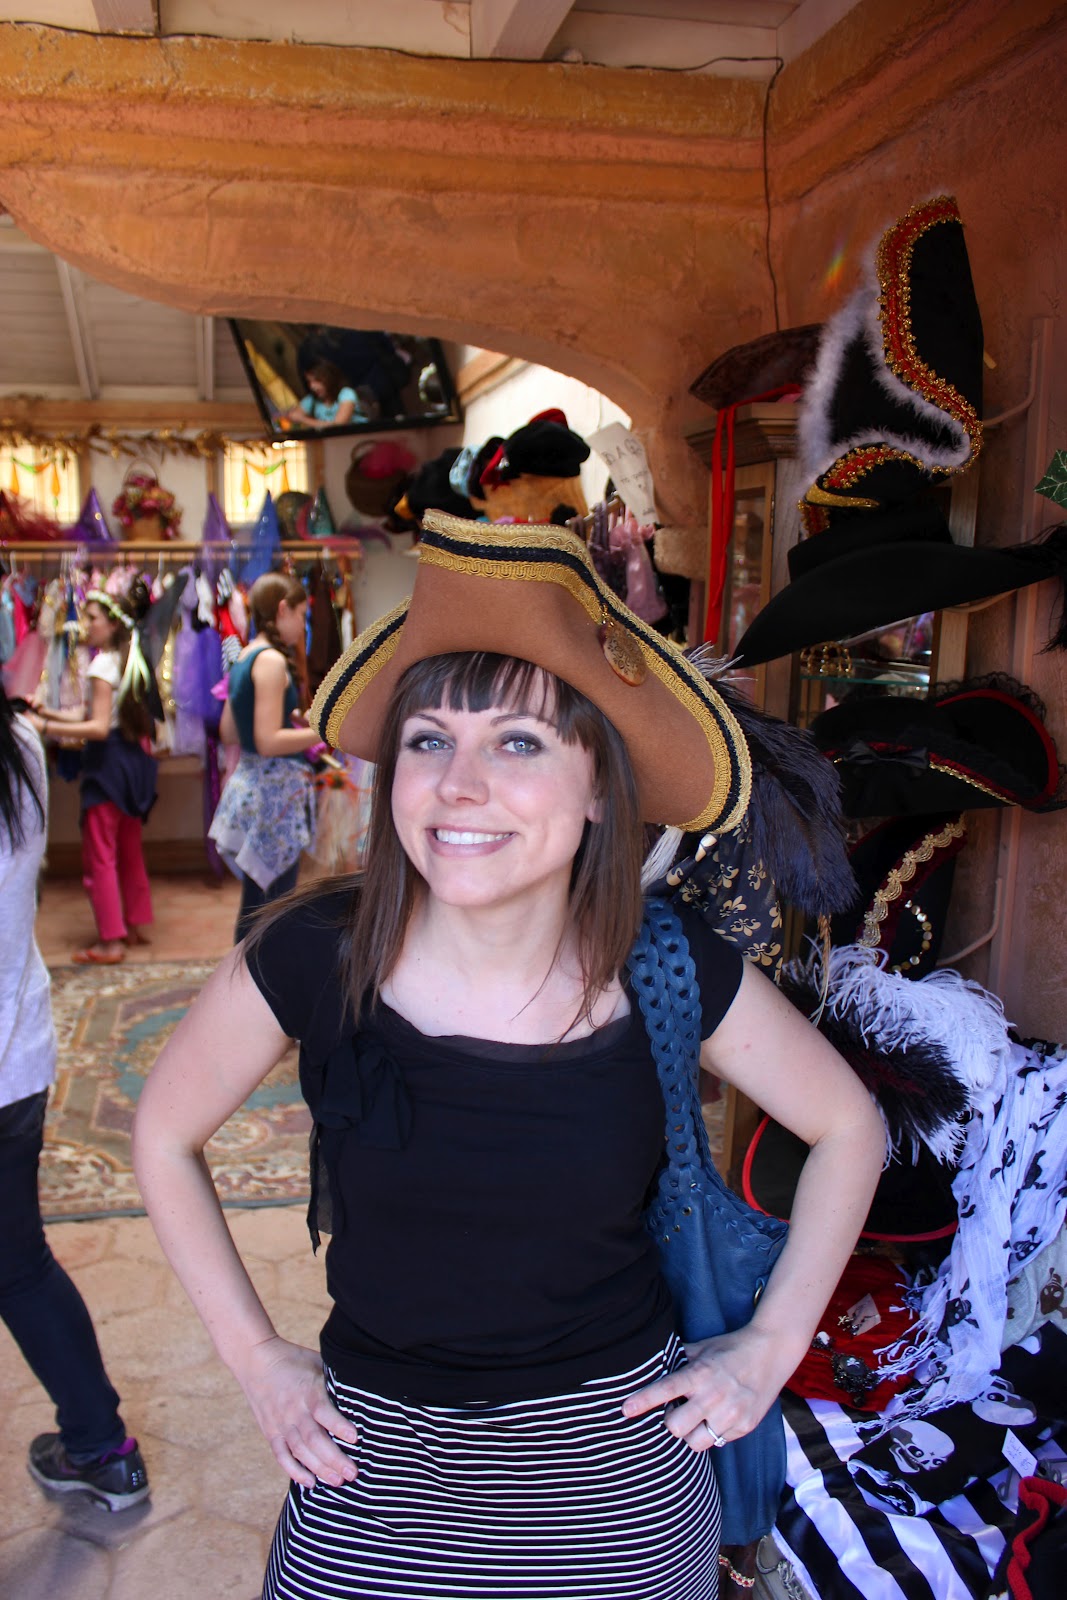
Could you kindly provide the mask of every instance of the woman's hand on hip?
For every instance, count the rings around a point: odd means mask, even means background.
[[[354,1445],[358,1437],[357,1428],[338,1411],[327,1396],[320,1357],[314,1352],[276,1336],[254,1346],[236,1374],[258,1424],[279,1463],[293,1481],[309,1489],[318,1480],[336,1487],[357,1477],[356,1467],[331,1436]]]
[[[687,1364],[629,1397],[623,1404],[623,1414],[631,1419],[666,1406],[665,1424],[669,1431],[687,1442],[694,1451],[702,1451],[745,1436],[755,1428],[780,1393],[781,1378],[776,1376],[779,1366],[763,1332],[749,1326],[737,1332],[686,1345]]]

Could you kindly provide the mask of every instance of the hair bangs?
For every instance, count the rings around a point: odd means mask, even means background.
[[[445,707],[452,711],[482,712],[499,706],[516,714],[533,716],[552,725],[566,744],[578,743],[589,750],[597,743],[590,724],[591,705],[582,694],[537,664],[522,659],[485,652],[463,652],[436,656],[413,664],[404,675],[401,688],[401,718]]]

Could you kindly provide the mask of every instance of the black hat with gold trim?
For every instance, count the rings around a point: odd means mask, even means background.
[[[831,938],[833,945],[852,944],[884,952],[887,972],[911,978],[921,978],[934,969],[939,956],[948,912],[957,856],[966,845],[967,829],[962,813],[892,817],[876,825],[851,849],[849,858],[860,889],[852,905],[831,917]]]
[[[798,424],[798,449],[810,483],[800,507],[806,536],[788,552],[790,582],[758,613],[737,646],[736,657],[748,667],[823,642],[853,638],[920,613],[971,603],[1067,573],[1067,540],[1061,534],[1046,541],[1010,547],[956,545],[934,490],[969,467],[981,449],[983,335],[960,215],[954,198],[940,195],[913,208],[883,233],[867,280],[824,328],[814,369],[805,384]]]
[[[735,826],[748,808],[752,765],[742,728],[722,697],[683,653],[631,612],[599,578],[583,540],[560,526],[480,524],[431,510],[425,516],[413,594],[405,602],[362,633],[334,666],[315,697],[309,718],[329,745],[375,761],[383,716],[393,690],[404,671],[415,662],[446,653],[479,651],[530,660],[578,690],[607,715],[626,743],[637,783],[642,817],[649,822],[723,831]]]

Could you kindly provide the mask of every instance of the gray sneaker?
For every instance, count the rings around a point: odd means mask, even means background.
[[[135,1439],[127,1438],[123,1445],[94,1461],[77,1465],[71,1461],[57,1434],[47,1433],[35,1438],[29,1447],[28,1470],[35,1481],[46,1490],[59,1493],[74,1491],[86,1492],[115,1512],[126,1509],[145,1499],[150,1493],[146,1469]]]

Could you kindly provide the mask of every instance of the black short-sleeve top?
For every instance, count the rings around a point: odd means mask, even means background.
[[[639,1007],[579,1041],[543,1046],[425,1035],[384,1004],[352,1023],[340,971],[353,904],[347,888],[297,904],[273,923],[247,957],[250,972],[283,1031],[300,1042],[300,1082],[316,1125],[332,1220],[325,1267],[333,1308],[320,1336],[323,1357],[345,1383],[425,1404],[500,1403],[569,1391],[584,1381],[628,1370],[661,1349],[673,1326],[670,1300],[642,1216],[663,1152],[665,1110]],[[735,997],[743,958],[694,913],[679,907],[701,990],[702,1038],[710,1037]]]

